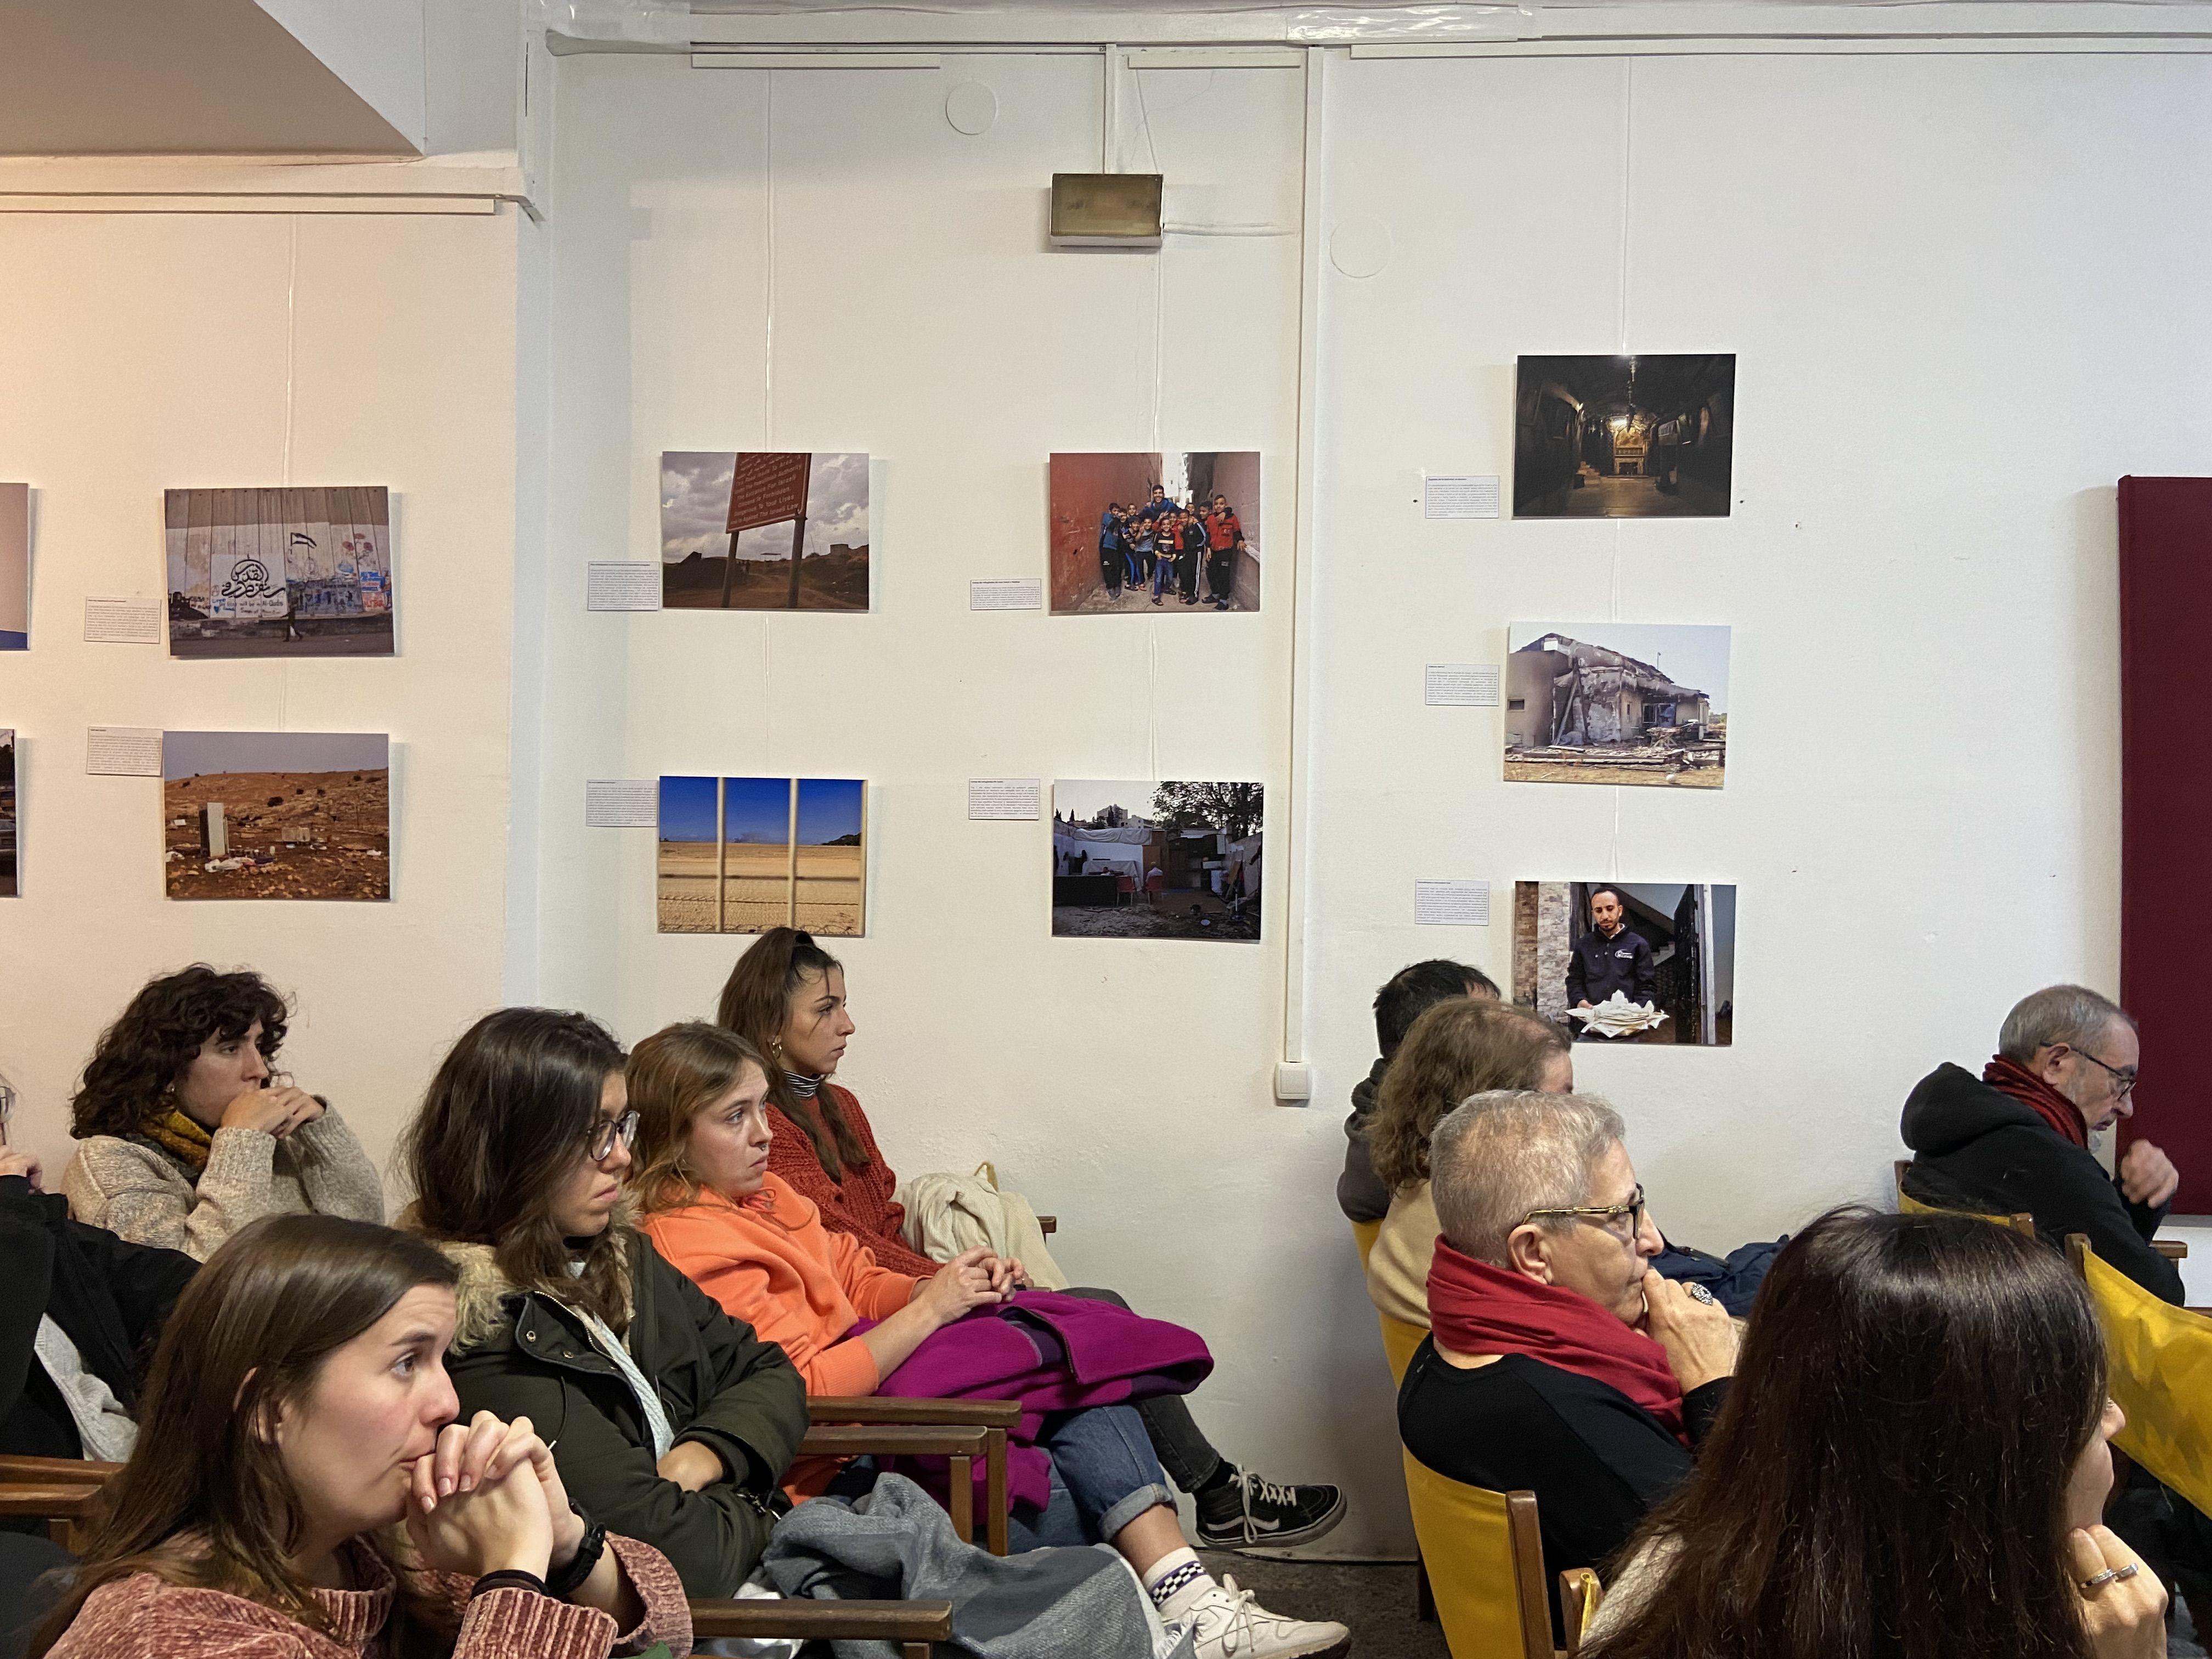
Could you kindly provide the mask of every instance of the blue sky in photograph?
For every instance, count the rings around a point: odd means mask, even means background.
[[[731,843],[788,845],[790,826],[790,780],[780,778],[725,778],[725,839]]]
[[[1729,707],[1729,627],[1722,625],[1567,622],[1512,623],[1509,628],[1508,652],[1519,651],[1546,633],[1559,633],[1587,644],[1615,651],[1658,667],[1676,684],[1705,692],[1714,714],[1727,714]]]
[[[162,776],[169,781],[208,774],[276,772],[324,772],[386,769],[390,741],[386,734],[299,732],[171,732],[162,733]]]
[[[714,842],[716,831],[716,779],[711,777],[664,775],[659,780],[659,840],[673,842]]]
[[[803,779],[799,781],[797,840],[799,845],[823,845],[862,832],[865,782],[855,780]]]

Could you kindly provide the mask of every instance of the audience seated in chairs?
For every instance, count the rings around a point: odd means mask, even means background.
[[[1441,1229],[1430,1188],[1430,1139],[1437,1125],[1461,1103],[1477,1094],[1498,1091],[1565,1093],[1574,1088],[1571,1047],[1565,1031],[1526,1011],[1471,997],[1457,997],[1432,1006],[1416,1019],[1392,1061],[1364,1137],[1376,1174],[1393,1192],[1392,1202],[1366,1260],[1368,1293],[1384,1316],[1425,1329],[1430,1324],[1425,1290],[1432,1255]]]
[[[856,1027],[848,1012],[842,966],[805,933],[781,927],[763,935],[736,963],[722,991],[716,1023],[742,1036],[769,1060],[769,1097],[773,1138],[768,1167],[817,1207],[829,1231],[854,1236],[884,1268],[923,1278],[939,1265],[910,1249],[901,1237],[903,1212],[892,1198],[898,1182],[878,1147],[866,1116],[852,1092],[831,1081]],[[1255,1476],[1223,1456],[1199,1430],[1179,1395],[1160,1395],[1137,1406],[1159,1462],[1177,1486],[1194,1496],[1200,1546],[1210,1548],[1284,1547],[1319,1539],[1341,1520],[1346,1506],[1340,1489],[1330,1484],[1284,1485]],[[1128,1305],[1111,1290],[1077,1288],[1066,1293]]]
[[[323,1215],[266,1217],[237,1233],[183,1294],[161,1341],[144,1396],[143,1432],[127,1466],[107,1486],[107,1504],[75,1579],[30,1650],[54,1659],[252,1659],[349,1652],[480,1659],[597,1659],[663,1642],[688,1650],[692,1626],[677,1574],[652,1547],[605,1532],[573,1510],[552,1456],[530,1424],[481,1415],[464,1425],[440,1358],[455,1328],[454,1268],[434,1248],[382,1227]],[[394,1529],[404,1521],[408,1559],[395,1553]]]
[[[1020,1265],[972,1249],[924,1279],[883,1267],[853,1235],[828,1232],[817,1206],[768,1169],[771,1138],[766,1062],[746,1040],[718,1025],[675,1024],[636,1045],[629,1062],[629,1104],[640,1117],[636,1194],[647,1213],[642,1228],[669,1261],[690,1275],[730,1314],[785,1347],[814,1395],[869,1395],[898,1371],[977,1379],[969,1396],[1024,1399],[1085,1391],[1168,1367],[1146,1356],[1175,1346],[1146,1342],[1155,1323],[1095,1303],[1073,1303],[1103,1358],[1082,1388],[1030,1369],[995,1393],[981,1381],[994,1332],[947,1330],[972,1311],[996,1305],[1028,1285]],[[1165,1479],[1133,1408],[1124,1403],[1048,1411],[1030,1441],[1043,1454],[1029,1504],[1012,1521],[1016,1548],[1110,1542],[1135,1571],[1164,1619],[1194,1626],[1199,1659],[1320,1654],[1346,1638],[1343,1626],[1284,1619],[1261,1608],[1231,1580],[1218,1584],[1187,1546]],[[802,1494],[846,1489],[830,1460],[807,1460],[823,1466],[792,1472]],[[1202,1344],[1165,1328],[1202,1356]]]
[[[1662,1242],[1644,1207],[1617,1113],[1594,1097],[1524,1092],[1480,1094],[1444,1117],[1431,1141],[1431,1191],[1442,1226],[1427,1289],[1433,1334],[1417,1350],[1400,1389],[1399,1423],[1404,1447],[1419,1463],[1452,1480],[1497,1492],[1533,1491],[1538,1500],[1547,1579],[1569,1568],[1599,1566],[1620,1547],[1648,1510],[1683,1480],[1728,1393],[1737,1348],[1735,1323],[1702,1287],[1684,1288],[1647,1268]]]
[[[41,1168],[34,1156],[0,1143],[0,1261],[7,1270],[0,1289],[0,1454],[125,1462],[137,1439],[137,1377],[141,1361],[199,1264],[179,1252],[130,1243],[108,1231],[70,1219],[65,1200],[40,1191]]]
[[[459,1039],[433,1079],[404,1151],[416,1200],[401,1223],[436,1243],[457,1270],[457,1319],[448,1365],[463,1410],[526,1418],[552,1429],[562,1480],[596,1520],[654,1545],[673,1563],[692,1596],[727,1597],[749,1577],[783,1502],[778,1488],[807,1426],[803,1381],[781,1351],[720,1310],[632,1227],[620,1188],[637,1119],[627,1110],[623,1049],[600,1025],[582,1014],[512,1007],[487,1015]]]
[[[1915,1659],[2145,1659],[2165,1654],[2165,1589],[2100,1518],[2112,1479],[2107,1441],[2123,1422],[2106,1395],[2105,1350],[2089,1297],[2057,1256],[2013,1231],[1959,1215],[1876,1215],[1844,1211],[1819,1218],[1784,1248],[1759,1296],[1733,1389],[1686,1484],[1648,1517],[1582,1650],[1591,1659],[1821,1659],[1875,1654]]]
[[[197,964],[147,983],[99,1040],[72,1103],[72,1132],[80,1143],[61,1180],[74,1216],[134,1243],[179,1250],[204,1261],[234,1231],[262,1215],[313,1212],[380,1223],[385,1214],[378,1171],[352,1133],[327,1103],[271,1071],[286,1033],[287,1003],[259,975]]]
[[[1368,1074],[1352,1091],[1352,1110],[1344,1123],[1347,1141],[1344,1168],[1337,1184],[1337,1200],[1346,1218],[1357,1225],[1382,1222],[1390,1207],[1391,1188],[1375,1174],[1369,1149],[1367,1128],[1389,1068],[1410,1028],[1419,1015],[1438,1002],[1473,997],[1496,1003],[1501,999],[1498,986],[1479,969],[1447,959],[1431,959],[1403,968],[1378,990],[1372,1006],[1380,1054]]]

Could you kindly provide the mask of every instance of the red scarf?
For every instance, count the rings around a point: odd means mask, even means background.
[[[1465,1255],[1439,1238],[1426,1285],[1432,1330],[1438,1346],[1462,1354],[1520,1354],[1613,1387],[1686,1444],[1680,1385],[1662,1346],[1592,1300],[1577,1292],[1505,1271]]]
[[[2008,1058],[2000,1055],[1992,1058],[1984,1071],[1982,1081],[2032,1109],[2071,1145],[2087,1150],[2087,1127],[2076,1107],[2050,1085]]]

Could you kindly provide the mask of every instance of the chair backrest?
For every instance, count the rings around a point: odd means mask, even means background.
[[[1899,1161],[1898,1166],[1899,1184],[1897,1193],[1899,1210],[1901,1214],[1958,1214],[2010,1228],[2032,1239],[2037,1236],[2033,1216],[2031,1212],[1994,1213],[1952,1210],[1928,1204],[1906,1194],[1902,1186],[1903,1170],[1910,1167],[1907,1161]]]
[[[2167,1304],[2097,1257],[2083,1235],[2075,1234],[2067,1238],[2068,1256],[2092,1293],[2106,1336],[2108,1370],[2107,1391],[2127,1416],[2126,1426],[2112,1443],[2200,1510],[2212,1512],[2212,1317]]]
[[[1385,1354],[1395,1384],[1402,1382],[1404,1374],[1416,1349],[1429,1333],[1427,1329],[1377,1312]],[[1382,1225],[1379,1221],[1351,1223],[1364,1273]]]
[[[1528,1491],[1501,1493],[1450,1480],[1404,1452],[1402,1458],[1407,1492],[1418,1540],[1440,1622],[1454,1659],[1553,1659],[1552,1625],[1535,1496]]]

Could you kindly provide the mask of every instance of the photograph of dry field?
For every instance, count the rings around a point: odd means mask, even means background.
[[[656,897],[657,928],[661,933],[750,933],[789,924],[830,936],[858,936],[863,929],[866,858],[864,837],[865,786],[859,781],[666,776],[660,779]]]
[[[265,899],[384,901],[391,898],[388,738],[383,734],[167,732],[163,735],[163,844],[167,894],[172,899]]]
[[[784,453],[664,452],[661,459],[661,562],[664,608],[866,611],[870,603],[869,456],[857,452]]]

